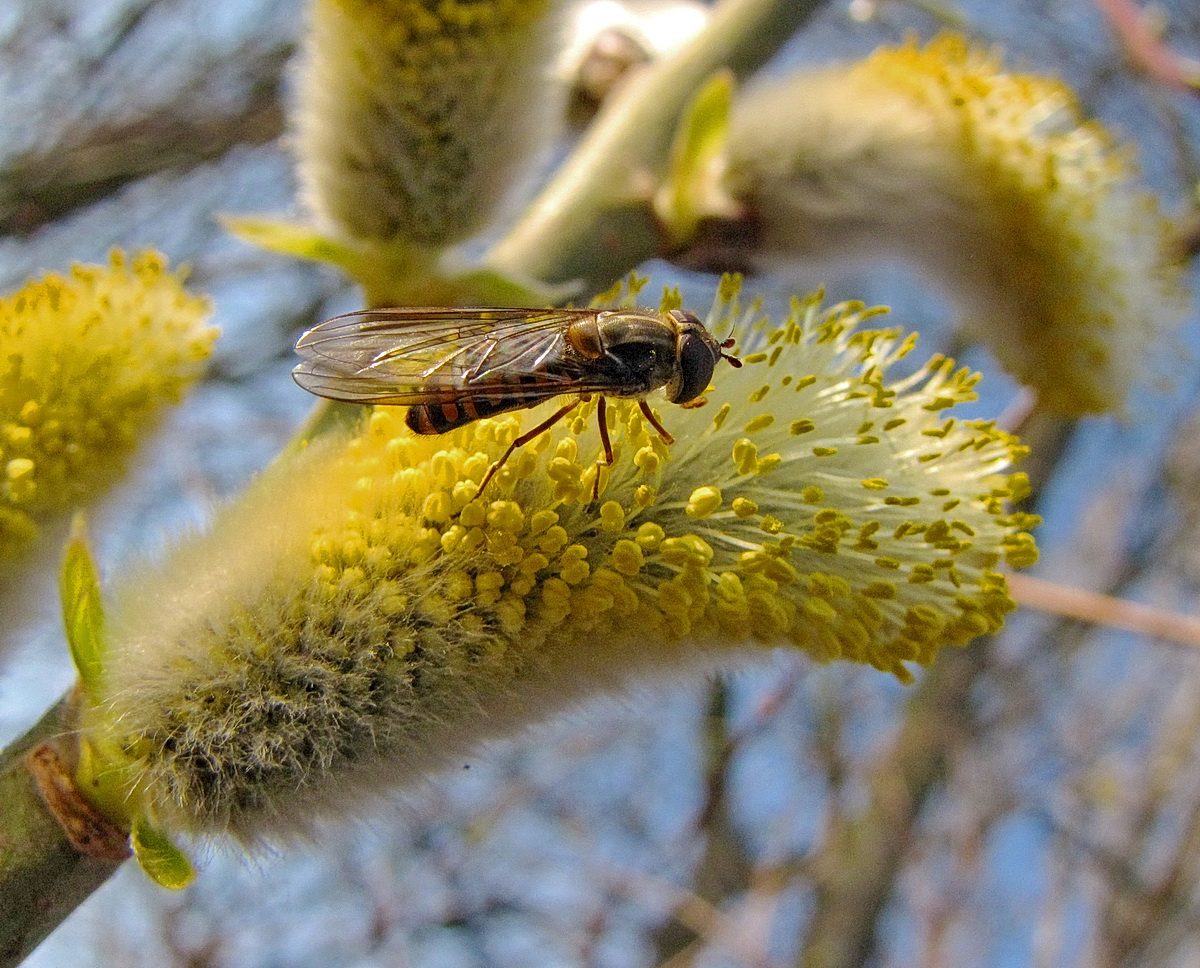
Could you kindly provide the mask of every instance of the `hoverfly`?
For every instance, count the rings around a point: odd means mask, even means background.
[[[295,348],[303,360],[292,373],[299,386],[321,397],[356,403],[409,406],[406,423],[415,434],[443,434],[481,418],[530,407],[563,394],[576,396],[531,430],[518,436],[487,472],[477,491],[479,495],[515,450],[545,432],[593,394],[599,396],[597,412],[605,464],[612,465],[614,457],[606,420],[606,396],[637,399],[642,413],[667,444],[674,440],[646,404],[645,396],[660,387],[672,403],[688,405],[706,390],[719,359],[740,367],[740,361],[725,352],[735,340],[717,341],[695,315],[687,311],[437,308],[363,310],[332,318],[303,333]],[[598,497],[598,473],[592,495]]]

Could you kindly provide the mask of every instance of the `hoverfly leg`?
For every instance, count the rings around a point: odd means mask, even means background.
[[[639,401],[639,407],[642,413],[660,436],[664,442],[669,445],[675,442],[673,436],[666,430],[655,416],[646,401],[643,399]]]
[[[572,402],[563,406],[547,419],[534,428],[514,439],[499,459],[492,464],[478,488],[474,498],[479,498],[483,493],[487,485],[494,476],[502,467],[517,448],[531,441],[550,428],[569,413],[579,406],[581,399],[577,399]]]
[[[598,500],[600,484],[600,469],[602,465],[611,467],[615,461],[615,458],[610,438],[607,423],[607,402],[605,396],[599,396],[597,404],[597,417],[600,436],[604,452],[604,459],[596,461],[596,474],[593,484],[593,501]]]
[[[607,402],[604,396],[598,398],[597,415],[600,436],[604,452],[604,462],[606,466],[611,466],[615,460],[607,423]]]

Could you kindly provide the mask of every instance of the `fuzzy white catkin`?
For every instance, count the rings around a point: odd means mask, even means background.
[[[753,208],[762,234],[757,258],[765,265],[799,260],[818,271],[837,263],[884,259],[904,261],[921,271],[957,305],[960,321],[972,336],[987,344],[1014,376],[1037,390],[1043,406],[1069,415],[1123,409],[1131,388],[1149,375],[1154,361],[1150,351],[1178,320],[1186,299],[1180,272],[1165,259],[1169,229],[1153,198],[1139,188],[1130,154],[1095,122],[1085,121],[1069,89],[1053,79],[1004,72],[995,55],[945,34],[927,45],[880,49],[863,62],[802,74],[750,90],[734,105],[725,188],[730,195]]]
[[[108,734],[141,761],[140,792],[154,820],[175,831],[229,833],[245,842],[310,835],[318,818],[361,812],[364,802],[422,781],[483,741],[516,731],[590,695],[621,687],[651,671],[715,668],[717,653],[695,642],[638,634],[517,632],[510,623],[509,597],[464,611],[451,604],[464,593],[478,597],[485,573],[497,574],[491,555],[459,554],[420,564],[422,502],[382,524],[385,507],[372,497],[348,512],[344,500],[359,484],[360,464],[338,461],[345,439],[327,439],[282,471],[271,474],[218,519],[213,530],[177,547],[167,559],[130,576],[112,591]],[[363,523],[382,531],[387,545],[357,549],[389,558],[355,565],[344,536]],[[335,535],[337,565],[313,567],[313,534]],[[573,558],[551,528],[540,537],[548,559],[578,568],[584,559]],[[379,580],[378,568],[403,567],[400,580]]]
[[[325,229],[353,238],[423,246],[452,245],[481,229],[492,216],[519,171],[546,140],[556,110],[547,66],[558,27],[557,0],[313,0],[300,73],[294,136],[303,195]]]

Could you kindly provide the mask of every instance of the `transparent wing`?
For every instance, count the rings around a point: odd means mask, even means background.
[[[354,402],[413,405],[444,402],[463,396],[492,394],[505,385],[519,386],[530,402],[572,391],[598,390],[572,352],[567,352],[566,331],[571,324],[595,315],[586,310],[486,309],[371,309],[329,319],[306,332],[295,345],[303,361],[294,368],[294,379],[303,388],[323,397]]]

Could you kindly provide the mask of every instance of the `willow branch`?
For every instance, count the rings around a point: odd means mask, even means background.
[[[979,642],[962,651],[946,650],[925,678],[912,699],[894,742],[879,755],[871,773],[869,802],[858,814],[837,816],[820,851],[812,860],[816,903],[801,962],[806,968],[855,968],[867,962],[873,953],[879,917],[893,891],[895,880],[914,838],[914,828],[929,794],[944,781],[954,751],[969,742],[974,724],[969,709],[969,693],[987,665],[987,646]]]
[[[187,170],[219,158],[236,146],[271,142],[282,134],[285,122],[278,91],[282,73],[294,47],[288,42],[262,49],[246,44],[214,70],[228,86],[243,86],[249,90],[242,102],[224,111],[213,111],[212,102],[219,100],[193,88],[184,89],[175,99],[133,119],[72,127],[58,142],[40,145],[8,160],[0,174],[0,234],[25,234],[111,195],[139,179],[166,170]]]
[[[72,842],[45,802],[26,763],[30,753],[47,745],[69,743],[73,706],[66,698],[46,713],[34,727],[0,754],[0,887],[0,968],[9,968],[20,963],[61,921],[115,872],[122,862],[86,856]]]
[[[735,894],[746,890],[751,880],[752,864],[731,817],[728,799],[728,773],[733,757],[742,745],[738,737],[731,735],[728,726],[728,684],[717,679],[710,685],[707,715],[704,724],[703,744],[705,755],[705,797],[696,824],[697,830],[704,839],[704,850],[693,872],[692,893],[684,904],[690,904],[695,896],[717,908]],[[697,934],[688,927],[682,912],[677,913],[657,931],[654,941],[657,952],[655,964],[681,967],[692,962]]]
[[[677,122],[694,91],[717,70],[725,66],[742,78],[767,61],[822,5],[825,0],[725,0],[715,8],[708,26],[691,44],[632,79],[602,112],[573,154],[537,198],[517,225],[489,251],[484,261],[500,272],[558,283],[579,279],[587,292],[602,289],[631,268],[661,253],[663,239],[649,201],[666,171],[670,147]]]

